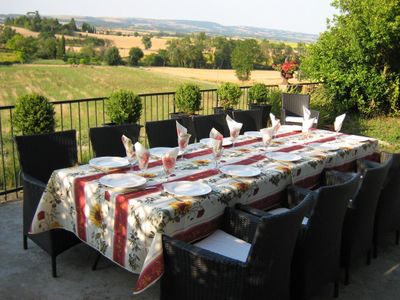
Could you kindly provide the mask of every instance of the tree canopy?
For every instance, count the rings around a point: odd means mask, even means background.
[[[302,62],[302,70],[307,77],[314,80],[321,80],[325,82],[328,91],[332,97],[337,111],[357,111],[369,116],[379,113],[388,113],[395,114],[399,113],[400,56],[400,0],[365,0],[361,6],[359,0],[333,0],[332,5],[339,10],[340,14],[335,16],[329,23],[328,30],[322,34],[317,42],[308,49],[307,54]]]

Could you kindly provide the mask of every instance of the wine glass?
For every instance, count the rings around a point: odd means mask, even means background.
[[[235,146],[235,142],[238,137],[240,132],[240,128],[232,128],[234,129],[230,129],[230,137],[232,141],[232,148],[236,147]]]
[[[190,140],[191,135],[189,134],[182,134],[178,136],[178,141],[179,149],[182,154],[182,159],[185,159],[184,156],[188,145]]]
[[[147,150],[140,153],[138,153],[137,156],[139,169],[142,171],[145,171],[147,169],[150,157],[150,152]]]
[[[219,160],[222,156],[223,150],[223,145],[222,147],[223,140],[221,139],[214,139],[212,142],[212,151],[215,163],[215,168],[218,169]]]
[[[130,165],[130,166],[134,166],[134,165],[136,161],[136,155],[135,151],[131,150],[133,151],[126,151],[126,153],[127,159]]]
[[[273,138],[273,134],[263,134],[262,137],[262,142],[265,148],[266,151],[271,142]]]
[[[170,156],[167,154],[162,157],[163,168],[166,176],[166,180],[167,182],[169,180],[169,176],[172,174],[175,168],[176,162],[176,157]]]

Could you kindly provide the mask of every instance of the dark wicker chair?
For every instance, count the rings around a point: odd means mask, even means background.
[[[196,135],[198,141],[203,138],[208,138],[210,133],[211,129],[214,128],[220,132],[224,137],[228,137],[229,135],[229,131],[226,120],[226,115],[224,114],[216,114],[212,115],[198,116],[193,117],[194,127],[195,127]]]
[[[243,123],[243,125],[240,134],[242,134],[247,131],[259,131],[262,127],[262,111],[260,110],[234,110],[233,113],[233,119],[238,122]]]
[[[126,153],[125,149],[121,140],[122,135],[124,135],[131,139],[133,143],[137,142],[139,138],[140,130],[141,126],[136,124],[126,124],[122,125],[116,125],[100,127],[90,128],[89,133],[90,139],[95,157],[106,156],[116,156],[125,157]]]
[[[178,119],[174,119],[172,120],[166,120],[146,122],[145,127],[148,140],[150,148],[159,147],[178,147],[178,139],[176,125],[176,121],[182,124],[182,120]]]
[[[384,164],[380,164],[365,160],[357,160],[358,170],[362,175],[362,182],[356,195],[349,205],[344,220],[342,238],[342,251],[341,258],[342,264],[345,268],[345,284],[349,284],[349,273],[352,260],[358,257],[362,254],[367,254],[367,264],[370,264],[371,253],[373,242],[373,234],[376,209],[381,192],[384,183],[391,164],[391,159]]]
[[[44,250],[50,254],[52,261],[52,271],[53,277],[57,277],[56,266],[56,256],[81,241],[73,233],[60,229],[55,229],[45,232],[32,235],[28,233],[31,223],[42,195],[46,187],[48,180],[55,169],[70,167],[77,164],[77,151],[76,134],[75,130],[45,134],[26,136],[19,136],[15,137],[19,156],[20,165],[22,170],[23,182],[23,243],[24,249],[27,249],[27,238],[29,238]]]
[[[221,230],[252,245],[244,262],[217,253],[164,236],[163,241],[165,269],[161,284],[161,299],[206,299],[210,300],[219,299],[289,299],[290,264],[298,232],[301,225],[301,221],[312,203],[312,196],[307,201],[303,201],[299,206],[285,213],[259,218],[232,208],[226,208]]]
[[[388,173],[386,182],[385,183],[379,199],[376,211],[374,229],[374,237],[373,241],[374,245],[374,257],[377,257],[378,251],[378,246],[379,242],[385,233],[396,231],[396,244],[399,244],[400,226],[400,153],[393,154],[387,153],[382,153],[381,160],[381,164],[392,158],[392,163]]]
[[[282,93],[282,100],[281,119],[281,124],[297,124],[302,123],[304,114],[303,110],[303,106],[309,109],[310,107],[310,95],[306,94],[296,94]],[[318,122],[319,112],[315,110],[311,110],[311,118],[316,118],[316,125]]]

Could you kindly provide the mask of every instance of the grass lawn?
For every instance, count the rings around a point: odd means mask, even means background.
[[[193,82],[199,84],[201,88],[210,88],[215,87],[215,84],[208,82],[199,80],[182,78],[167,74],[156,74],[140,68],[122,67],[88,66],[73,67],[68,65],[49,65],[45,66],[39,65],[16,65],[12,66],[0,66],[0,105],[14,104],[18,96],[28,93],[36,92],[44,95],[53,100],[60,100],[99,97],[109,95],[113,90],[121,88],[130,89],[137,93],[160,92],[174,91],[179,84],[186,82]]]

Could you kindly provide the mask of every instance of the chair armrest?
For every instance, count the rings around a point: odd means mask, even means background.
[[[251,207],[251,206],[238,203],[237,203],[235,207],[240,210],[244,212],[260,218],[266,216],[270,215],[271,214],[263,210]]]
[[[351,172],[330,171],[328,171],[326,172],[325,173],[324,180],[325,180],[324,184],[329,186],[330,185],[342,184],[352,179],[353,178],[355,173]]]
[[[256,230],[260,221],[259,217],[250,214],[233,208],[228,207],[225,209],[223,221],[221,227],[221,229],[227,233],[232,235],[249,243],[252,243]]]
[[[38,205],[42,196],[42,195],[46,188],[46,184],[43,182],[23,172],[23,200],[24,198],[23,205],[23,230],[24,234],[28,233],[30,226]]]
[[[287,188],[287,201],[286,206],[289,208],[291,208],[295,206],[305,199],[304,198],[313,191],[310,191],[312,190],[292,185]]]

